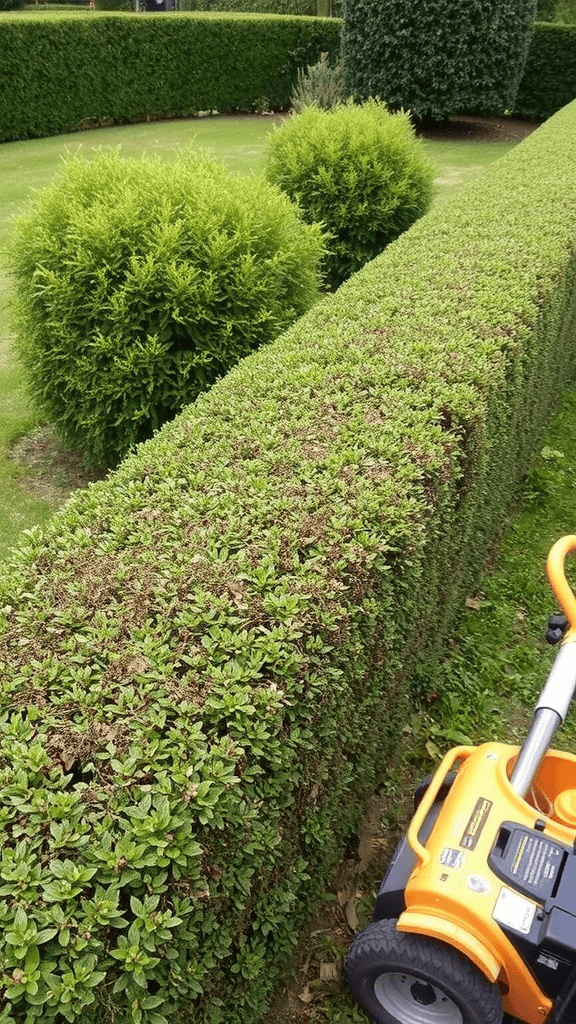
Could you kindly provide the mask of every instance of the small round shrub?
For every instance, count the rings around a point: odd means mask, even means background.
[[[269,181],[277,185],[292,199],[298,202],[308,223],[321,222],[330,234],[330,253],[325,263],[326,280],[331,289],[336,287],[380,252],[428,209],[432,198],[434,172],[417,139],[408,115],[402,112],[390,113],[383,103],[371,99],[364,104],[341,103],[326,111],[312,105],[289,117],[268,139],[265,174]]]
[[[60,180],[40,192],[28,213],[16,221],[16,236],[12,250],[12,266],[16,281],[16,347],[23,363],[31,393],[42,414],[55,424],[66,440],[85,453],[89,460],[112,465],[219,378],[243,356],[279,335],[318,298],[319,266],[324,246],[321,228],[305,224],[287,196],[259,177],[239,179],[206,157],[184,156],[169,165],[156,159],[121,159],[117,152],[101,153],[88,163],[77,156],[67,160]]]

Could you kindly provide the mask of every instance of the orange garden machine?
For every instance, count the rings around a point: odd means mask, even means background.
[[[556,543],[548,556],[548,576],[565,615],[551,618],[547,638],[563,642],[537,705],[531,727],[522,747],[490,742],[477,747],[459,746],[445,756],[434,776],[419,787],[415,798],[416,810],[405,837],[398,845],[379,888],[371,923],[354,937],[343,971],[352,993],[376,1024],[501,1024],[504,1012],[526,1024],[576,1024],[576,756],[549,748],[550,741],[566,714],[576,686],[576,600],[564,575],[564,557],[576,548],[576,536],[567,536]]]

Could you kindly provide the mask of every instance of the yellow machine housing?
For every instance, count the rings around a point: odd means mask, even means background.
[[[448,753],[431,779],[424,780],[416,795],[416,810],[404,839],[398,845],[379,888],[371,924],[355,936],[344,966],[344,975],[354,995],[377,1024],[473,1024],[498,1024],[504,1011],[526,1024],[576,1024],[576,756],[550,748],[551,739],[566,715],[576,688],[576,600],[564,574],[564,556],[576,550],[576,534],[558,540],[550,552],[546,569],[564,615],[551,617],[548,636],[552,643],[562,639],[560,650],[536,706],[533,721],[522,747],[490,742],[477,747],[459,746]]]
[[[448,942],[469,958],[492,981],[498,981],[505,1011],[528,1024],[542,1024],[554,1005],[537,984],[533,975],[501,927],[503,923],[528,934],[530,925],[542,909],[543,903],[513,889],[492,870],[489,859],[504,821],[531,829],[545,828],[540,834],[572,849],[575,837],[573,811],[576,798],[576,757],[550,749],[545,757],[527,800],[522,799],[510,786],[509,776],[518,753],[518,747],[489,742],[478,747],[456,747],[445,756],[413,818],[406,837],[418,860],[405,888],[406,911],[398,918],[397,930],[424,934]],[[425,847],[418,835],[446,776],[456,763],[460,766]],[[519,855],[517,869],[520,878],[529,870],[538,881],[538,871],[552,870],[545,862],[531,865]]]

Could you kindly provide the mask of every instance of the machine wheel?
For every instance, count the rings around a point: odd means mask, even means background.
[[[433,778],[433,774],[429,774],[419,783],[414,793],[413,802],[415,812],[421,801]],[[440,787],[436,798],[436,802],[443,802],[447,795],[457,775],[457,771],[453,771],[448,774]]]
[[[398,932],[395,920],[385,919],[370,924],[355,936],[344,965],[344,978],[358,1003],[372,1018],[375,1024],[502,1024],[503,1014],[499,990],[469,961],[450,946],[425,936]]]

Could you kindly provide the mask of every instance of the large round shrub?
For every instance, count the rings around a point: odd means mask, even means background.
[[[116,153],[102,153],[88,163],[77,156],[67,160],[60,180],[39,193],[29,212],[18,220],[11,261],[17,284],[16,316],[17,344],[33,397],[43,414],[57,425],[64,437],[93,460],[112,464],[192,400],[246,354],[277,336],[315,301],[318,293],[318,265],[324,248],[321,229],[304,223],[286,195],[260,178],[238,179],[205,157],[186,156],[169,165],[153,159],[124,160]]]
[[[379,253],[428,209],[432,197],[434,172],[419,143],[407,114],[389,112],[384,104],[372,99],[361,106],[349,102],[338,104],[328,111],[313,105],[290,117],[268,139],[266,177],[298,202],[308,223],[322,222],[331,235],[330,254],[325,263],[327,283],[334,288]]]

